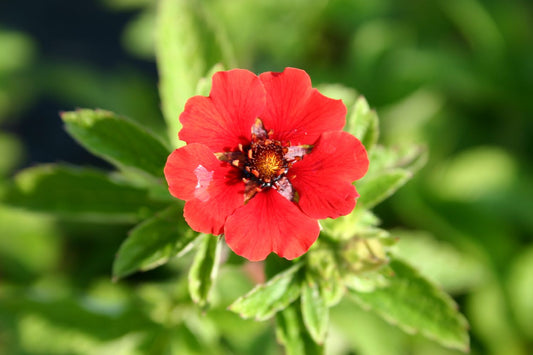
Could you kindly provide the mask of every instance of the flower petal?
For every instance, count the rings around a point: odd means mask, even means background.
[[[321,219],[329,217],[334,218],[349,214],[355,206],[355,199],[358,195],[352,182],[364,176],[368,168],[369,162],[365,148],[358,139],[348,133],[340,131],[324,132],[311,152],[303,160],[294,164],[288,173],[289,178],[299,196],[298,204],[304,213],[311,217]]]
[[[238,170],[227,163],[219,161],[208,147],[202,144],[194,143],[176,150],[169,156],[164,171],[170,192],[173,196],[187,201],[184,210],[184,217],[191,228],[199,232],[208,233],[217,235],[222,233],[225,220],[233,211],[244,203],[244,185],[240,178]]]
[[[195,198],[195,191],[198,184],[199,180],[195,172],[196,169],[200,170],[203,166],[207,171],[214,170],[220,163],[208,147],[201,144],[191,144],[179,149],[174,150],[169,156],[165,165],[164,172],[169,188],[169,192],[175,197],[184,200],[189,200]]]
[[[346,108],[342,101],[328,98],[312,88],[310,78],[305,71],[293,68],[286,68],[282,73],[268,72],[264,73],[259,76],[267,92],[267,105],[265,111],[260,116],[267,131],[272,129],[274,133],[273,138],[282,141],[290,141],[293,145],[314,144],[322,132],[342,129],[345,124]]]
[[[191,228],[196,231],[215,235],[219,235],[223,233],[224,228],[224,224],[229,216],[238,208],[243,205],[244,201],[243,193],[244,185],[242,182],[237,180],[236,183],[224,186],[224,184],[215,184],[216,188],[209,192],[213,194],[211,199],[204,201],[198,199],[194,199],[186,202],[184,209],[184,218]]]
[[[288,259],[293,259],[305,253],[318,237],[320,231],[318,222],[302,213],[294,203],[289,201],[274,189],[270,189],[259,193],[244,206],[239,208],[227,219],[225,227],[225,239],[227,244],[235,253],[253,261],[263,260],[272,252]]]
[[[251,72],[243,69],[236,69],[228,71],[218,72],[213,76],[210,97],[194,96],[187,101],[184,111],[179,117],[183,127],[179,134],[180,139],[188,143],[201,143],[206,145],[215,152],[219,152],[235,150],[239,143],[244,144],[249,143],[251,135],[251,128],[259,114],[264,110],[265,102],[265,90],[259,78]]]

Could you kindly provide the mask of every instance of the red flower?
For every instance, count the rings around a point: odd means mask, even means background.
[[[368,166],[367,154],[359,139],[341,130],[345,123],[346,109],[342,101],[328,98],[312,88],[310,79],[305,71],[287,67],[282,73],[267,72],[257,76],[246,70],[238,69],[217,73],[213,76],[210,97],[196,96],[189,99],[180,118],[183,127],[178,136],[188,144],[170,154],[164,170],[171,195],[186,201],[183,215],[191,228],[199,232],[225,235],[226,242],[235,253],[253,261],[263,260],[271,251],[290,260],[304,254],[317,238],[320,231],[317,219],[334,218],[348,214],[353,210],[358,193],[352,183],[366,174]]]

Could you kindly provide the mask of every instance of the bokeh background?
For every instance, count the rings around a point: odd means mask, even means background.
[[[258,72],[282,69],[287,66],[304,68],[316,84],[338,92],[343,98],[362,94],[380,115],[381,143],[400,147],[414,143],[428,147],[428,164],[394,196],[376,208],[384,226],[400,236],[398,251],[453,295],[470,322],[472,354],[531,354],[533,350],[533,135],[533,2],[525,0],[370,1],[358,0],[211,0],[194,2],[202,19],[225,41],[234,65]],[[176,261],[156,270],[111,283],[111,267],[115,253],[131,225],[74,222],[28,213],[0,204],[0,354],[107,354],[227,353],[280,354],[271,323],[245,321],[219,307],[203,315],[188,301],[183,267],[189,261]],[[42,1],[34,0],[0,1],[0,193],[18,170],[41,163],[65,163],[111,169],[107,164],[83,150],[64,132],[58,112],[82,107],[103,108],[131,117],[161,135],[166,134],[159,103],[153,34],[157,1],[144,0]],[[333,309],[328,354],[456,354],[420,337],[408,335],[351,304],[342,303]],[[242,273],[230,268],[222,271],[216,297],[223,306],[250,288],[253,282]]]

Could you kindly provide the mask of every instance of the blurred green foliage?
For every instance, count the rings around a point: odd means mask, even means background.
[[[472,354],[527,354],[533,346],[533,303],[531,295],[533,268],[533,190],[530,158],[533,151],[533,5],[526,0],[378,1],[347,0],[275,1],[259,0],[209,0],[186,2],[200,28],[215,29],[216,38],[203,38],[203,63],[195,63],[194,51],[189,59],[202,70],[182,74],[200,77],[215,63],[213,42],[224,43],[229,64],[260,72],[294,66],[307,70],[316,85],[343,83],[329,89],[351,106],[358,91],[380,115],[381,142],[394,147],[392,152],[401,155],[412,142],[428,146],[428,164],[394,196],[375,209],[392,236],[399,238],[394,254],[414,265],[454,296],[471,324]],[[203,316],[188,296],[186,271],[193,256],[173,259],[163,267],[111,283],[114,254],[132,226],[127,218],[108,224],[59,219],[0,205],[0,354],[100,354],[227,353],[280,354],[270,322],[246,321],[224,309],[238,297],[253,287],[252,271],[244,272],[240,260],[230,257],[215,283],[213,308]],[[144,0],[103,0],[94,3],[95,11],[108,17],[124,14],[121,33],[111,33],[134,60],[108,68],[62,51],[50,54],[42,36],[10,20],[0,24],[0,195],[4,195],[11,176],[20,168],[36,164],[34,149],[53,149],[55,136],[43,137],[38,148],[27,137],[35,137],[35,124],[58,126],[58,111],[82,106],[109,109],[137,121],[165,142],[170,141],[157,96],[158,79],[155,74],[155,2]],[[352,303],[343,301],[332,309],[326,348],[330,354],[456,354],[417,335],[407,335]],[[52,116],[35,112],[46,99],[54,104]],[[122,185],[99,171],[97,179],[107,179],[114,188]],[[292,322],[294,308],[283,313],[281,322]],[[136,204],[125,210],[133,220],[139,212]],[[62,31],[69,31],[68,26],[61,27],[63,13],[54,17]],[[74,172],[61,172],[66,180]]]

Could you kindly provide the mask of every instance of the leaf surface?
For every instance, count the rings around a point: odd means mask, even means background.
[[[228,307],[230,310],[239,314],[244,318],[254,318],[257,320],[266,320],[280,310],[285,308],[291,303],[299,297],[301,286],[301,281],[297,273],[303,264],[296,264],[285,271],[278,274],[264,284],[258,285],[248,293],[238,299]]]
[[[180,207],[176,206],[171,206],[136,226],[130,233],[128,237],[121,245],[113,264],[113,277],[116,279],[124,277],[134,272],[150,270],[167,262],[170,258],[181,255],[188,251],[194,240],[198,237],[198,233],[191,230],[187,225],[185,221]]]
[[[388,322],[396,325],[408,333],[419,333],[447,347],[453,348],[467,352],[469,348],[469,339],[467,330],[468,324],[463,315],[457,310],[457,306],[450,296],[424,278],[414,269],[403,261],[393,259],[389,266],[393,273],[387,277],[388,284],[384,287],[375,289],[370,292],[362,292],[351,289],[351,295],[361,306],[371,309]]]
[[[323,344],[329,324],[329,308],[325,300],[317,283],[313,282],[307,282],[302,286],[301,305],[301,311],[304,324],[307,330],[315,342],[319,344]]]
[[[209,295],[218,269],[218,264],[220,244],[217,237],[210,235],[204,235],[202,240],[200,242],[200,247],[196,254],[188,276],[189,288],[189,292],[193,301],[201,307],[207,307]]]
[[[36,212],[52,214],[61,217],[103,222],[133,222],[138,221],[143,210],[156,208],[161,206],[149,200],[147,191],[112,178],[103,172],[94,169],[78,168],[49,164],[26,169],[16,175],[14,183],[7,190],[4,198],[5,202],[13,206]]]
[[[359,199],[357,201],[358,208],[370,209],[372,208],[393,194],[401,187],[412,177],[412,173],[406,170],[397,168],[393,170],[385,171],[379,174],[366,178],[357,185],[357,190],[360,195]]]
[[[166,121],[170,138],[174,149],[185,144],[178,137],[178,133],[181,128],[179,117],[184,108],[187,99],[197,94],[197,86],[207,71],[217,63],[225,63],[230,67],[234,67],[233,50],[230,45],[223,27],[218,25],[216,18],[209,13],[203,6],[202,2],[183,0],[161,0],[158,7],[156,33],[156,57],[160,80],[159,88],[162,105],[163,115]]]
[[[127,167],[135,168],[156,177],[162,177],[164,167],[169,151],[161,141],[138,124],[132,121],[108,111],[98,110],[80,109],[80,110],[62,113],[61,117],[65,123],[65,127],[69,134],[90,152],[106,160],[120,168]]]
[[[363,144],[369,152],[377,142],[379,135],[379,123],[377,113],[373,110],[371,110],[366,100],[363,96],[360,95],[351,109],[351,112],[347,119],[345,130],[358,138]]]

